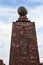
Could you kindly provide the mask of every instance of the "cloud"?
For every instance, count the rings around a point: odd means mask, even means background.
[[[12,20],[13,21],[14,20],[15,21],[17,17],[17,9],[16,8],[12,9],[14,8],[6,8],[0,7],[0,21],[5,22],[10,22]],[[15,13],[16,11],[16,15]]]
[[[0,23],[0,59],[3,59],[4,60],[4,64],[5,63],[8,65],[9,59],[9,55],[10,47],[11,35],[11,23],[6,24],[1,22]],[[6,59],[7,59],[7,60],[6,61]]]
[[[38,3],[42,4],[43,2],[43,0],[29,0],[25,1],[27,0],[22,0],[22,2],[29,2],[29,4],[34,3],[38,4],[36,3]],[[34,6],[35,6],[35,5],[34,4]]]
[[[43,0],[29,0],[31,1],[28,0],[28,2],[36,2],[43,3]]]
[[[31,9],[30,10],[29,14],[30,20],[31,18],[34,22],[35,20],[36,25],[37,23],[37,28],[40,28],[40,26],[43,27],[43,21],[42,23],[43,19],[43,5],[41,6],[39,6],[35,8]]]
[[[39,60],[42,61],[43,64],[43,58],[42,58]]]

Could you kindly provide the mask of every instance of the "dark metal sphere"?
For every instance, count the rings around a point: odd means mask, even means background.
[[[27,11],[25,7],[22,6],[18,8],[18,13],[20,16],[24,16],[27,15]]]

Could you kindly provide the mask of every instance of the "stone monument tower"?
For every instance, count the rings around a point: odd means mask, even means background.
[[[36,34],[35,23],[30,21],[30,19],[29,21],[26,15],[27,15],[27,9],[26,11],[25,7],[21,6],[23,7],[19,7],[18,10],[19,17],[17,21],[15,22],[13,22],[12,26],[12,30],[11,43],[10,52],[10,56],[9,65],[40,65],[39,59],[38,48]]]

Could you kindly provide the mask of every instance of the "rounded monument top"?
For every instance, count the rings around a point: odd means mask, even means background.
[[[23,6],[22,6],[18,8],[18,13],[20,16],[24,16],[27,15],[27,9]]]

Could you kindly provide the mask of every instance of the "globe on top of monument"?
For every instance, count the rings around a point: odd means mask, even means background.
[[[18,13],[20,16],[24,16],[27,15],[27,9],[23,6],[22,6],[18,8]]]

